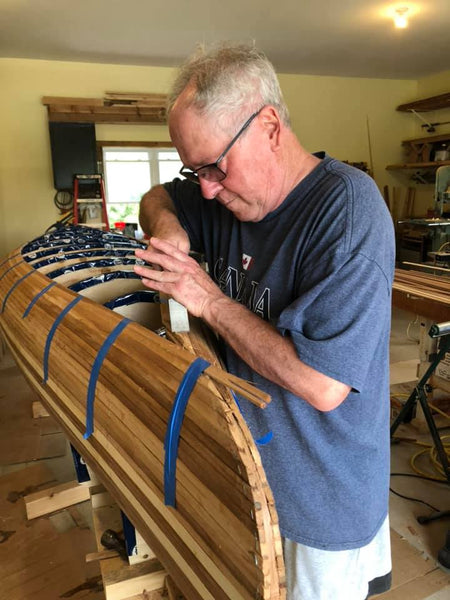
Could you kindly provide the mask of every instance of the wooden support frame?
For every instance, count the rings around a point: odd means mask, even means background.
[[[106,600],[125,600],[144,592],[155,600],[161,598],[167,574],[156,557],[152,557],[147,560],[134,564],[127,564],[116,552],[104,549],[101,543],[102,534],[107,529],[115,530],[120,527],[120,513],[119,509],[108,492],[101,492],[92,496],[92,505],[94,528],[97,543],[98,553],[89,556],[89,560],[100,560],[100,567]]]
[[[73,481],[65,483],[40,491],[36,492],[25,497],[25,504],[27,516],[29,520],[66,508],[73,505],[90,499],[90,492],[89,487],[79,484],[78,481]]]

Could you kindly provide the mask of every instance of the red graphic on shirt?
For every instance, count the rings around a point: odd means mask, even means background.
[[[253,258],[250,256],[244,253],[242,255],[242,265],[244,269],[246,271],[250,269],[253,263]]]

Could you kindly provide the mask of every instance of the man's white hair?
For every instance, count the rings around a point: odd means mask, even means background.
[[[285,125],[290,127],[289,115],[274,68],[263,52],[250,45],[224,43],[208,51],[200,45],[197,50],[181,67],[168,98],[167,109],[169,114],[180,95],[188,85],[193,85],[193,93],[187,104],[205,116],[214,116],[225,125],[236,128],[249,115],[266,105],[275,107]]]

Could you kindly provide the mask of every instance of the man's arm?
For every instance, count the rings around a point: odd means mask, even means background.
[[[188,236],[179,221],[171,198],[162,185],[157,185],[149,190],[141,199],[139,217],[139,221],[142,229],[145,233],[165,240],[171,243],[184,253],[189,253],[190,248],[190,244]]]
[[[226,341],[242,359],[261,375],[305,400],[318,410],[329,411],[340,405],[347,396],[351,387],[323,374],[310,367],[301,361],[291,340],[281,335],[275,328],[242,305],[227,297],[194,260],[171,244],[159,239],[151,238],[148,250],[137,250],[136,255],[153,265],[158,265],[162,270],[140,266],[135,267],[135,272],[142,276],[144,285],[152,289],[169,294],[195,316],[200,317]]]

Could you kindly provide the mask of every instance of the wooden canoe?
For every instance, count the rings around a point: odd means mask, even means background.
[[[134,251],[141,243],[113,234],[84,227],[69,226],[37,238],[0,260],[0,329],[20,368],[49,411],[58,419],[75,448],[93,469],[152,549],[187,600],[273,600],[285,598],[284,567],[276,510],[256,446],[234,400],[231,389],[263,406],[270,399],[244,382],[227,374],[218,366],[206,337],[198,333],[198,322],[191,333],[165,339],[153,331],[161,323],[158,309],[133,273]],[[197,361],[192,352],[208,361],[194,377],[190,396],[183,387]],[[172,431],[178,409],[179,441]],[[133,306],[140,304],[138,322],[133,319]],[[142,293],[141,301],[126,301]],[[180,418],[183,395],[186,407]]]

